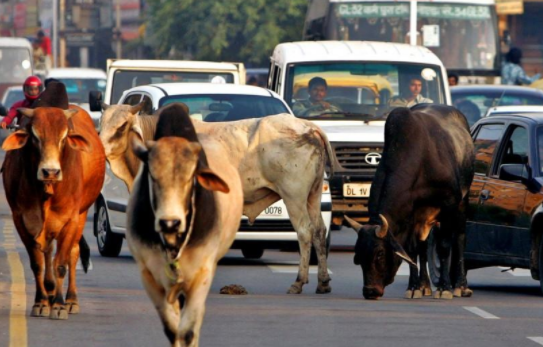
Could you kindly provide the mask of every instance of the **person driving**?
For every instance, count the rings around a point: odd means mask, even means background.
[[[314,77],[309,81],[308,90],[309,98],[305,100],[296,101],[293,107],[293,111],[296,116],[307,117],[317,116],[326,113],[342,112],[337,106],[336,106],[324,100],[326,98],[328,86],[326,80],[320,77]]]
[[[19,122],[20,122],[21,113],[16,109],[21,108],[27,108],[31,107],[33,103],[40,95],[43,90],[43,85],[41,80],[36,76],[29,76],[25,81],[23,85],[23,91],[26,98],[14,103],[10,109],[7,115],[3,119],[0,125],[2,129],[6,129],[6,127],[12,123],[15,118],[18,118]]]
[[[414,77],[410,79],[409,88],[410,95],[404,98],[400,97],[396,97],[392,98],[390,102],[390,106],[402,106],[409,107],[413,106],[417,104],[426,103],[433,103],[433,100],[425,97],[421,94],[422,90],[422,78],[418,77]]]

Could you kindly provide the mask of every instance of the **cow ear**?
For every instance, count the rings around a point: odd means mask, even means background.
[[[144,138],[142,129],[137,125],[135,124],[134,123],[130,129],[133,134],[138,137],[141,142],[144,142],[145,140]]]
[[[67,141],[70,147],[74,148],[72,149],[83,151],[89,153],[93,150],[91,145],[84,137],[80,135],[75,133],[72,133],[67,136]]]
[[[17,111],[22,114],[28,117],[33,117],[35,113],[35,109],[25,108],[18,108]]]
[[[393,252],[398,256],[407,262],[411,266],[418,268],[417,264],[409,257],[403,248],[396,240],[391,234],[388,239],[390,244],[391,244]]]
[[[64,113],[67,119],[69,119],[73,116],[78,113],[78,110],[76,109],[69,109],[67,110],[63,110]]]
[[[229,188],[226,182],[225,182],[209,168],[198,168],[197,173],[197,179],[200,185],[202,185],[205,189],[213,191],[219,191],[225,193],[229,193]]]
[[[134,136],[131,141],[132,141],[132,150],[133,152],[141,161],[146,163],[148,160],[148,155],[149,151],[148,148],[138,137]]]
[[[22,148],[27,142],[29,135],[25,130],[18,130],[7,137],[4,141],[2,145],[2,149],[6,151],[8,151]]]

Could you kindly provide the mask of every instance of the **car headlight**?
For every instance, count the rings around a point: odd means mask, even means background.
[[[322,193],[329,193],[330,191],[330,189],[329,182],[326,180],[323,181]]]

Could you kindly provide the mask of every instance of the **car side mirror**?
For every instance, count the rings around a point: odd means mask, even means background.
[[[7,116],[7,112],[8,113],[6,108],[5,108],[3,104],[0,103],[0,116]]]
[[[102,110],[101,103],[103,100],[102,92],[100,91],[90,91],[89,94],[89,109],[94,112],[98,111],[99,112],[103,111]]]
[[[526,185],[531,178],[531,171],[530,167],[524,164],[504,164],[500,166],[499,173],[499,179],[507,181],[520,181]]]

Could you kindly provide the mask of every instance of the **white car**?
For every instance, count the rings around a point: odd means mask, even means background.
[[[80,106],[90,113],[96,128],[98,126],[101,112],[92,112],[89,107],[88,98],[90,91],[98,91],[105,92],[107,76],[103,70],[90,68],[55,68],[49,70],[45,78],[53,78],[65,84],[68,95],[69,102]]]
[[[182,102],[188,105],[193,118],[205,121],[229,121],[229,110],[242,108],[236,115],[236,120],[245,118],[260,117],[282,113],[293,114],[289,107],[276,93],[263,88],[245,85],[198,83],[170,83],[166,84],[154,84],[135,87],[124,92],[120,99],[119,104],[135,105],[146,100],[144,114],[153,114],[159,107],[172,102]],[[261,257],[265,249],[298,248],[297,235],[291,223],[284,202],[280,200],[264,210],[252,226],[244,216],[232,248],[241,249],[244,257],[256,259]],[[129,195],[125,184],[112,173],[108,164],[105,182],[100,196],[95,203],[94,231],[100,253],[107,256],[116,256],[120,250],[126,227],[126,208]],[[329,248],[329,228],[331,220],[331,197],[327,182],[325,181],[321,202],[322,215],[327,229],[327,245]],[[248,107],[252,108],[250,112],[244,112]],[[110,249],[118,250],[117,252],[105,251]]]
[[[1,104],[6,108],[7,112],[15,102],[19,101],[24,99],[25,97],[23,90],[21,86],[11,86],[13,87],[8,87],[4,93],[1,100]]]

